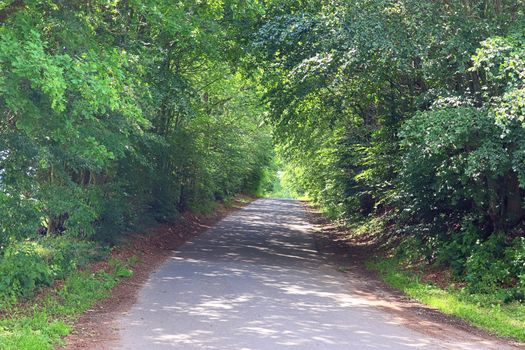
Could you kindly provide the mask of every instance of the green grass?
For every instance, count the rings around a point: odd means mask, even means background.
[[[125,262],[111,258],[109,262],[110,272],[100,270],[94,273],[87,271],[78,271],[71,273],[60,287],[50,289],[37,301],[33,305],[15,306],[4,312],[0,321],[0,349],[7,350],[45,350],[52,349],[62,344],[62,338],[71,332],[71,325],[78,316],[90,308],[98,300],[110,296],[110,291],[118,282],[122,278],[131,276],[132,272],[128,267],[134,260]]]
[[[393,259],[374,259],[368,263],[368,267],[378,271],[385,282],[415,299],[423,303],[436,308],[447,314],[453,315],[465,320],[474,325],[500,336],[510,337],[519,341],[525,341],[525,305],[517,302],[506,304],[489,295],[477,295],[469,294],[461,290],[450,289],[446,290],[437,287],[420,281],[420,276],[416,273],[403,271],[401,266]]]

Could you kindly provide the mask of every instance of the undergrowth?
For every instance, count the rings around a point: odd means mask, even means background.
[[[429,283],[422,282],[420,273],[404,270],[398,259],[394,258],[382,258],[369,261],[368,267],[377,270],[385,282],[416,300],[436,308],[445,313],[459,317],[474,325],[487,330],[500,336],[510,337],[520,341],[525,341],[525,305],[517,301],[504,303],[498,295],[482,294],[473,294],[464,289],[442,289]]]
[[[17,242],[5,248],[0,259],[0,309],[6,308],[17,303],[21,299],[28,298],[43,287],[50,286],[55,280],[64,278],[74,271],[85,266],[91,261],[103,259],[109,250],[91,241],[78,240],[67,236],[59,236],[57,237],[43,237],[39,239]]]
[[[99,259],[102,252],[88,242],[68,242],[64,239],[58,238],[26,243],[25,247],[19,244],[17,251],[0,260],[0,269],[3,273],[2,278],[3,283],[0,287],[0,295],[2,302],[0,325],[0,350],[48,350],[62,344],[62,338],[70,333],[73,322],[82,313],[88,309],[98,300],[108,297],[110,291],[121,278],[133,276],[130,266],[136,263],[136,258],[125,261],[110,258],[107,270],[101,269],[94,272],[88,270],[82,271],[78,269],[94,259]],[[64,281],[37,293],[39,289],[52,284],[58,277]],[[15,287],[10,291],[9,286]]]

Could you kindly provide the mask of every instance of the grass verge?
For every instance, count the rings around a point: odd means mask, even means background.
[[[98,300],[108,297],[112,288],[117,284],[120,279],[132,276],[132,271],[128,265],[135,263],[131,260],[125,262],[117,259],[110,259],[106,267],[93,271],[76,271],[71,273],[63,282],[47,290],[33,301],[11,307],[3,311],[0,321],[0,349],[7,350],[45,350],[52,349],[62,344],[62,338],[71,332],[74,320],[82,313],[87,310]]]
[[[421,281],[421,275],[415,272],[404,270],[401,264],[394,258],[377,258],[368,262],[367,267],[379,272],[380,276],[386,283],[399,290],[416,300],[427,305],[434,307],[447,314],[453,315],[465,320],[474,325],[497,335],[512,338],[521,342],[525,342],[525,305],[517,302],[505,304],[488,295],[469,294],[460,289],[442,289],[436,286]]]

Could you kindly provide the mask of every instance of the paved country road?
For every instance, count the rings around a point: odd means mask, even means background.
[[[331,349],[508,349],[515,348],[490,338],[472,335],[462,331],[434,325],[418,326],[411,325],[381,307],[381,301],[375,301],[362,292],[359,281],[339,271],[320,256],[314,247],[311,228],[300,203],[292,200],[261,199],[228,217],[200,236],[179,249],[170,260],[152,275],[140,293],[136,305],[119,319],[120,339],[114,349],[226,349],[230,350]]]

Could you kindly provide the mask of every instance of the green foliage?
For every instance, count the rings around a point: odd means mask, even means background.
[[[114,272],[113,273],[116,277],[120,278],[124,278],[124,277],[128,278],[133,276],[133,271],[126,266],[122,261],[118,259],[113,258],[108,261],[108,265],[112,268]]]
[[[525,306],[518,302],[511,302],[507,304],[502,304],[498,296],[471,294],[463,290],[444,290],[430,284],[421,282],[420,275],[412,272],[403,271],[401,266],[394,260],[388,259],[383,259],[370,262],[369,266],[379,271],[382,278],[389,284],[405,293],[416,300],[436,308],[445,313],[457,316],[464,319],[473,324],[502,336],[512,337],[521,341],[525,340],[525,334],[523,330],[525,326]]]
[[[454,234],[451,239],[446,239],[435,243],[436,257],[436,262],[438,265],[450,267],[453,273],[456,277],[460,277],[464,275],[467,261],[472,254],[476,246],[480,244],[480,236],[478,231],[474,225],[470,224],[464,224],[459,233]]]
[[[40,350],[49,350],[53,349],[52,344],[59,343],[61,338],[69,334],[71,328],[62,321],[50,321],[48,315],[44,312],[35,311],[34,315],[15,319],[3,319],[0,323],[2,326],[2,331],[0,334],[0,348],[8,350],[27,350],[31,349]]]
[[[116,285],[121,278],[130,276],[130,265],[133,261],[123,262],[115,259],[111,261],[112,269],[108,272],[100,269],[94,273],[87,271],[81,272],[75,271],[65,278],[64,283],[58,288],[48,290],[32,308],[28,307],[20,308],[14,307],[5,312],[0,322],[0,348],[8,350],[33,350],[37,349],[50,350],[62,344],[62,338],[71,332],[73,323],[78,316],[90,308],[99,299],[107,298],[111,289]]]
[[[86,241],[80,241],[67,237],[48,239],[44,238],[36,241],[25,241],[14,244],[5,249],[4,254],[0,262],[0,306],[5,307],[13,304],[22,297],[29,297],[37,290],[42,287],[51,285],[57,279],[63,279],[71,273],[84,266],[92,260],[99,259],[105,254],[105,250],[101,248],[94,243]]]
[[[505,220],[512,221],[508,216],[515,214],[507,212],[497,204],[503,202],[514,184],[508,177],[516,176],[512,166],[516,144],[501,135],[501,131],[485,111],[466,107],[457,107],[425,112],[410,118],[403,126],[400,132],[403,155],[400,176],[401,189],[405,200],[406,210],[412,210],[423,219],[429,220],[440,213],[469,212],[481,215],[488,213],[495,230],[505,227]],[[515,132],[522,134],[521,129]]]
[[[486,242],[478,243],[474,246],[472,254],[468,257],[465,266],[465,279],[468,283],[468,288],[470,291],[477,292],[493,293],[509,280],[510,274],[508,262],[503,260],[505,243],[503,236],[494,234]]]
[[[515,276],[519,281],[517,287],[522,291],[520,292],[525,293],[525,238],[521,237],[514,239],[512,243],[505,251],[505,260],[509,262],[510,274],[511,276]],[[522,296],[522,300],[524,299]]]
[[[504,126],[510,132],[515,121],[523,125],[525,118],[523,107],[523,100],[525,92],[524,88],[523,75],[525,71],[525,37],[523,29],[523,23],[519,23],[505,36],[497,36],[488,38],[482,42],[480,47],[473,58],[473,65],[472,70],[481,72],[485,75],[483,81],[485,90],[484,97],[490,104],[492,113],[493,113],[500,125]]]
[[[516,300],[522,302],[525,298],[525,249],[523,237],[515,238],[509,245],[505,241],[505,236],[494,234],[489,239],[484,242],[477,242],[473,249],[472,253],[468,258],[465,265],[465,278],[468,283],[467,288],[470,292],[477,293],[488,293],[499,296],[503,301],[508,302]]]
[[[229,38],[241,31],[242,24],[262,14],[260,4],[232,1],[207,3],[197,6],[192,2],[151,1],[117,2],[95,1],[88,4],[81,1],[31,1],[15,8],[2,25],[0,43],[0,97],[2,105],[0,124],[0,210],[3,214],[0,223],[0,250],[17,240],[34,237],[43,227],[50,234],[62,234],[114,243],[117,235],[130,229],[142,215],[152,216],[159,221],[173,221],[181,211],[208,206],[215,200],[231,197],[238,192],[256,192],[269,162],[272,145],[269,127],[262,125],[265,106],[259,103],[262,91],[256,84],[256,75],[244,69],[239,45]]]
[[[467,282],[470,292],[498,293],[502,286],[513,294],[522,281],[513,261],[506,259],[516,238],[525,235],[525,153],[524,132],[525,42],[523,28],[523,8],[518,0],[492,1],[352,1],[333,1],[312,1],[299,7],[295,1],[270,2],[251,42],[252,63],[263,72],[261,82],[266,88],[265,100],[269,107],[269,120],[274,124],[278,155],[283,161],[284,177],[295,193],[309,197],[330,216],[350,223],[371,222],[370,217],[389,216],[389,222],[385,227],[389,234],[370,228],[373,233],[387,237],[398,246],[398,254],[408,260],[442,265],[451,268],[457,278]]]

